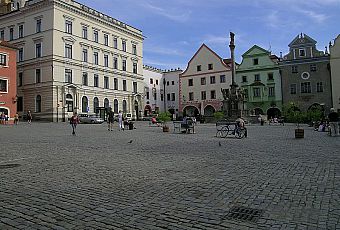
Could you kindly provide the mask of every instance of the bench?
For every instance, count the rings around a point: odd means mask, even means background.
[[[174,133],[183,133],[187,134],[191,133],[195,133],[195,129],[194,131],[195,126],[193,122],[191,120],[187,120],[187,123],[185,124],[182,123],[182,121],[173,121],[174,129]]]

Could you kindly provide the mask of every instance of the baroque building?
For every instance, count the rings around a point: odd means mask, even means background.
[[[189,62],[185,71],[179,75],[179,112],[184,115],[191,116],[195,116],[202,115],[207,117],[212,116],[214,112],[221,111],[223,106],[223,97],[222,90],[230,87],[232,79],[231,78],[231,63],[229,59],[223,59],[207,46],[203,44],[194,55]]]
[[[32,0],[15,4],[18,8],[0,16],[0,37],[18,47],[17,63],[18,71],[18,100],[23,101],[17,109],[21,114],[30,109],[35,119],[55,121],[65,121],[75,112],[85,112],[98,113],[105,118],[105,110],[111,107],[116,113],[121,110],[125,113],[131,113],[133,118],[137,119],[142,116],[143,108],[143,36],[141,31],[133,27],[75,1],[67,0]]]
[[[236,83],[243,89],[244,97],[244,108],[243,108],[245,115],[262,115],[266,114],[268,118],[281,117],[282,107],[281,78],[279,72],[279,68],[278,64],[279,58],[275,55],[273,55],[268,51],[256,45],[255,45],[242,55],[242,61],[236,71]]]
[[[339,114],[340,112],[340,92],[339,88],[340,86],[340,35],[338,35],[333,44],[331,42],[330,45],[330,61],[331,73],[332,91],[333,107]]]
[[[293,39],[293,40],[289,45],[289,53],[283,57],[279,64],[282,82],[282,89],[283,105],[292,102],[302,111],[307,111],[310,109],[320,109],[327,113],[332,106],[331,80],[330,67],[330,57],[328,53],[317,50],[316,45],[317,42],[306,34],[300,34]]]

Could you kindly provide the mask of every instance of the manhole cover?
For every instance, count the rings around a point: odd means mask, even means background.
[[[255,209],[244,207],[235,207],[231,208],[227,215],[227,218],[236,219],[236,220],[253,222],[257,222],[257,221],[262,214],[263,212],[263,210]]]
[[[0,165],[0,169],[4,169],[15,168],[20,166],[20,164],[3,164],[5,165]]]

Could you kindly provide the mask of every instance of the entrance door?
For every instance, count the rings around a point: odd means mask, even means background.
[[[137,120],[139,120],[139,108],[138,103],[136,100],[134,104],[135,106],[136,121]]]

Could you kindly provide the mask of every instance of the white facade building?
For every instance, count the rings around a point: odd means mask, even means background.
[[[177,70],[172,70],[164,71],[163,73],[163,77],[165,81],[165,101],[166,99],[165,105],[167,109],[171,114],[175,114],[178,118],[179,110],[179,76],[182,72],[182,70],[180,69],[175,69]]]
[[[330,44],[330,61],[331,75],[332,95],[333,107],[339,114],[340,112],[340,92],[339,88],[340,84],[340,33],[334,41],[334,45]]]
[[[144,117],[146,117],[156,113],[163,112],[164,110],[163,101],[163,97],[164,97],[162,85],[163,74],[162,70],[152,67],[148,66],[144,66],[143,68],[144,84]]]
[[[142,117],[143,105],[142,97],[143,93],[143,36],[141,31],[126,24],[75,1],[65,0],[32,0],[20,5],[20,9],[0,16],[0,38],[18,46],[18,100],[23,107],[17,109],[21,114],[31,110],[35,119],[56,121],[67,120],[73,112],[95,112],[104,115],[105,108],[111,107],[116,113],[121,110],[127,113],[131,113],[134,118]]]

